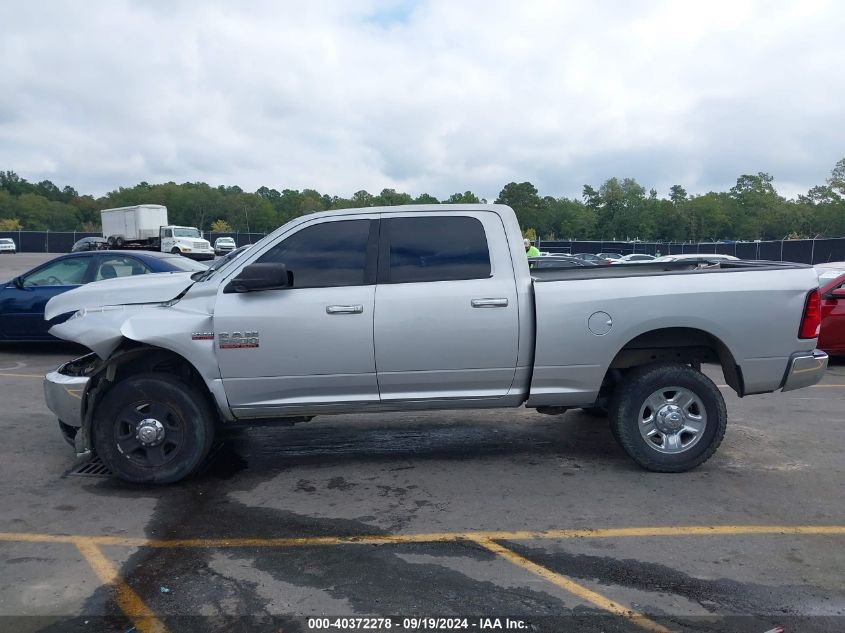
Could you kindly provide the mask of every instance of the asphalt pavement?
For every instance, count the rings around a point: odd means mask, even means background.
[[[167,487],[132,486],[108,477],[71,475],[74,458],[43,401],[40,376],[82,350],[66,344],[0,345],[0,499],[0,631],[304,631],[349,629],[388,630],[382,618],[391,617],[390,630],[703,631],[844,631],[845,622],[845,364],[833,364],[821,385],[804,390],[739,399],[724,387],[730,419],[724,443],[710,462],[687,474],[658,474],[642,471],[615,445],[606,422],[575,411],[551,417],[527,409],[330,416],[288,428],[256,428],[219,445],[198,476]],[[0,276],[12,277],[31,265],[23,254],[0,258]],[[713,368],[705,368],[720,386],[725,382]]]

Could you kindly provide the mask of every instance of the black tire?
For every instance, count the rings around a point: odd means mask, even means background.
[[[721,393],[716,385],[707,376],[687,365],[670,363],[651,365],[632,370],[615,389],[609,408],[609,418],[613,435],[630,457],[645,469],[656,472],[683,472],[696,467],[708,460],[720,445],[725,433],[727,421],[726,407]],[[640,431],[640,424],[645,424],[640,413],[651,411],[646,399],[659,391],[671,395],[673,388],[685,390],[697,398],[697,403],[693,403],[690,410],[701,415],[703,407],[704,428],[690,439],[688,448],[669,448],[678,452],[671,453],[663,452],[664,447],[646,439]],[[667,444],[667,440],[659,437],[661,444]],[[658,412],[653,412],[649,415],[656,417]]]
[[[590,417],[599,418],[606,418],[608,415],[608,411],[605,407],[597,406],[593,406],[591,407],[587,407],[580,409],[583,413]]]
[[[114,474],[121,479],[135,483],[174,483],[190,475],[208,454],[214,439],[215,420],[208,402],[197,390],[168,374],[147,373],[131,376],[115,385],[104,397],[94,415],[93,440],[95,451]],[[159,420],[164,434],[161,441],[152,446],[144,446],[138,440],[136,431],[142,419]]]
[[[171,254],[177,254],[181,255],[181,250],[178,248],[177,247],[173,247],[171,251]]]
[[[115,247],[119,249],[119,248],[123,248],[123,247],[125,243],[124,239],[122,236],[118,236],[115,240]]]
[[[114,248],[115,244],[115,237],[110,235],[107,239],[107,243],[109,248]]]

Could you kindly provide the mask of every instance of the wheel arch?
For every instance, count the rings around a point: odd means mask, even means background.
[[[227,418],[228,407],[221,406],[218,398],[223,396],[225,405],[225,397],[222,393],[216,394],[200,371],[189,359],[175,351],[151,344],[124,338],[104,362],[94,381],[99,390],[98,399],[101,399],[110,388],[132,375],[143,373],[162,373],[175,376],[196,389],[207,401],[212,410],[216,412],[219,419]]]
[[[696,366],[702,363],[715,363],[721,366],[725,381],[738,395],[742,396],[744,389],[741,369],[729,348],[720,338],[705,330],[693,327],[664,327],[646,331],[631,338],[616,354],[610,364],[604,382],[612,381],[619,372],[645,365],[661,362],[677,362]]]

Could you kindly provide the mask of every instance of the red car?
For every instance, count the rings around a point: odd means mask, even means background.
[[[819,276],[822,314],[821,331],[818,343],[818,347],[832,356],[845,356],[845,262],[834,262],[832,263],[819,264],[815,266]]]

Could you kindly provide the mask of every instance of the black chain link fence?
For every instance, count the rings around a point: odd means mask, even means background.
[[[537,245],[540,250],[555,253],[617,253],[622,255],[641,253],[653,255],[686,254],[723,254],[735,256],[741,259],[783,261],[813,264],[834,261],[845,261],[845,238],[832,238],[828,239],[740,242],[665,243],[655,242],[583,241],[540,241]]]

